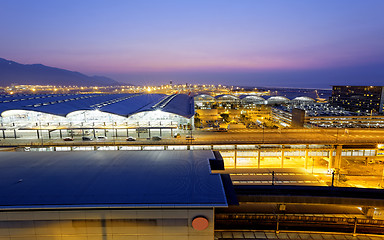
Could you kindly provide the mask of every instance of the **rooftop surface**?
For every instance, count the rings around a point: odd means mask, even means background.
[[[71,207],[168,207],[177,206],[181,207],[198,206],[226,206],[227,204],[220,175],[210,173],[209,160],[215,157],[211,151],[113,151],[91,151],[84,152],[0,152],[0,208],[38,208]]]
[[[65,116],[72,112],[83,110],[93,110],[97,109],[102,112],[105,112],[127,117],[140,112],[157,110],[157,109],[189,118],[194,115],[194,107],[193,98],[184,94],[177,94],[168,96],[164,94],[50,94],[30,95],[19,94],[15,95],[0,95],[0,114],[9,110],[21,110],[41,112],[61,116]]]

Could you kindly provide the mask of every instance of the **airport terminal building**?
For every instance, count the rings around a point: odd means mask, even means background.
[[[132,132],[140,131],[147,133],[152,131],[155,135],[171,134],[176,130],[182,130],[193,129],[194,103],[192,97],[184,94],[167,95],[163,94],[45,94],[43,95],[6,95],[0,96],[0,119],[3,138],[15,138],[19,137],[28,138],[28,134],[33,138],[44,136],[44,138],[54,138],[78,135],[90,135],[94,137],[98,135],[113,136],[128,136]]]

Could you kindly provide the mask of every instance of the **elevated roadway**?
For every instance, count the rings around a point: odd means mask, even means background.
[[[231,130],[227,132],[218,132],[198,130],[190,131],[181,131],[181,138],[173,138],[171,135],[167,136],[162,135],[162,140],[158,141],[153,141],[149,134],[140,134],[140,136],[132,136],[137,137],[137,141],[129,142],[126,141],[126,136],[112,137],[108,137],[108,139],[100,141],[82,141],[80,136],[75,137],[73,142],[66,142],[59,138],[47,138],[49,137],[37,138],[36,136],[24,137],[15,137],[0,138],[0,145],[6,146],[9,145],[33,146],[40,145],[49,146],[53,145],[57,146],[74,145],[158,145],[184,145],[227,144],[313,144],[336,145],[376,145],[379,143],[384,143],[384,129],[263,129],[240,129],[238,130]],[[193,134],[194,140],[186,140],[185,136]]]

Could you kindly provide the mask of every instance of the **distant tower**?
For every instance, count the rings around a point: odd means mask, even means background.
[[[173,83],[171,79],[170,81],[170,85],[174,84]]]

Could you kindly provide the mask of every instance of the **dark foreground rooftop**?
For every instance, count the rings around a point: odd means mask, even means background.
[[[0,208],[42,208],[65,207],[167,207],[176,206],[180,207],[199,206],[226,206],[227,204],[220,175],[210,173],[209,160],[215,157],[211,151],[133,151],[125,152],[92,151],[88,152],[0,152]]]

